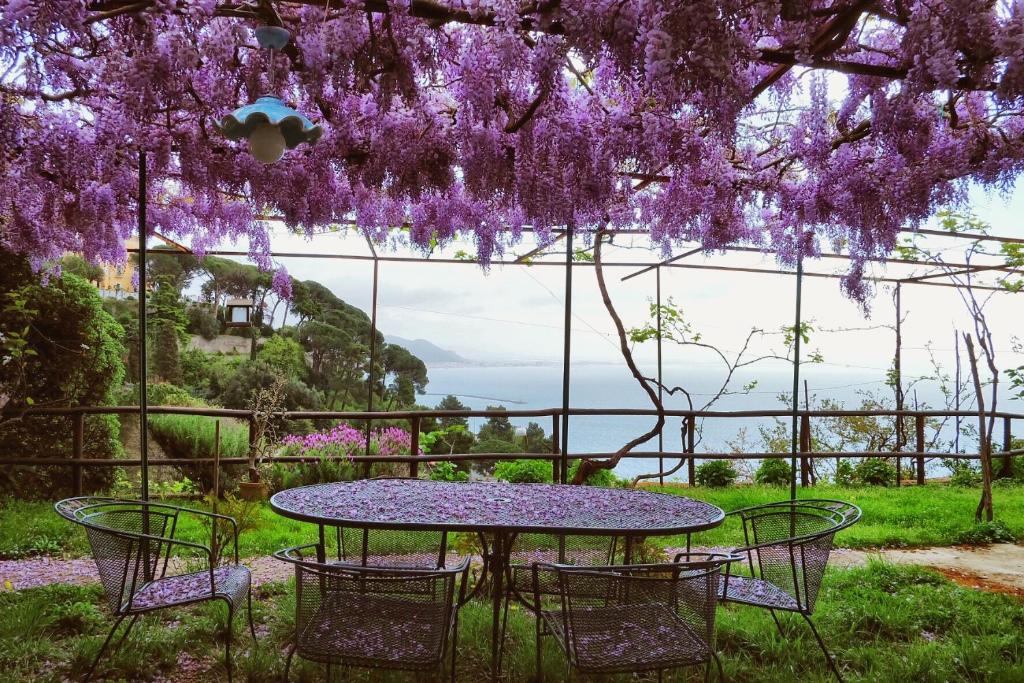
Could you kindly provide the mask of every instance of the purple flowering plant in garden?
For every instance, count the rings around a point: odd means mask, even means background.
[[[281,441],[281,450],[280,455],[302,457],[346,457],[353,459],[366,454],[366,433],[347,424],[340,424],[330,429],[303,435],[287,435]],[[369,455],[408,455],[411,444],[411,439],[409,433],[397,427],[389,427],[370,431],[370,444]]]
[[[0,196],[3,224],[0,247],[27,255],[38,268],[72,250],[92,260],[124,261],[124,240],[137,228],[137,151],[148,151],[150,226],[200,252],[227,239],[247,238],[253,259],[270,270],[267,213],[299,233],[346,222],[382,244],[401,226],[406,241],[428,252],[460,235],[474,239],[481,264],[519,240],[524,227],[536,230],[543,244],[567,226],[587,235],[605,227],[642,229],[664,250],[681,241],[696,241],[708,249],[743,241],[776,251],[785,264],[828,243],[853,256],[846,292],[863,300],[863,264],[894,249],[900,229],[918,224],[940,207],[964,197],[968,181],[1004,189],[1020,174],[1024,160],[1024,8],[1023,0],[797,0],[777,1],[567,0],[552,2],[432,0],[239,2],[220,0],[136,2],[129,0],[4,0],[0,5]],[[274,56],[275,94],[323,127],[320,141],[291,150],[276,164],[265,166],[218,132],[214,123],[268,91],[268,52],[256,48],[252,29],[262,25],[285,26],[295,38]]]

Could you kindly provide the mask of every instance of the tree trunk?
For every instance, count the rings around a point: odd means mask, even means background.
[[[985,521],[991,522],[993,518],[992,483],[991,448],[991,436],[988,423],[985,418],[985,406],[984,397],[972,335],[964,333],[964,337],[967,349],[977,401],[979,424],[979,431],[982,480],[982,495],[976,510],[975,521],[980,523],[984,513]]]
[[[624,326],[610,298],[603,273],[601,253],[601,247],[606,232],[602,230],[595,235],[594,258],[595,272],[603,303],[613,321],[618,335],[620,351],[631,373],[647,394],[657,411],[657,421],[651,430],[627,443],[608,459],[600,460],[582,459],[572,482],[574,484],[583,484],[591,473],[603,469],[613,469],[623,457],[637,446],[657,436],[661,431],[665,422],[664,407],[657,394],[643,377],[633,358]]]

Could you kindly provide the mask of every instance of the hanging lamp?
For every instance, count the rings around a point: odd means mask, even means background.
[[[322,126],[314,125],[305,115],[287,106],[276,94],[266,94],[259,97],[255,103],[240,107],[214,125],[230,140],[247,139],[249,152],[255,158],[265,164],[271,164],[279,160],[286,149],[293,149],[303,143],[313,144],[322,136]],[[282,27],[264,26],[256,29],[256,38],[261,48],[270,49],[270,91],[274,92],[274,51],[282,49],[290,41],[290,33]]]

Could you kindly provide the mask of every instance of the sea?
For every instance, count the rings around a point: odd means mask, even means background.
[[[562,400],[562,365],[540,363],[517,365],[430,365],[427,392],[418,399],[424,405],[436,405],[446,394],[453,394],[473,410],[502,405],[509,410],[560,407]],[[574,363],[570,372],[570,405],[575,408],[653,408],[652,404],[624,364]],[[800,401],[815,403],[826,397],[854,410],[865,395],[872,394],[893,404],[892,390],[877,373],[809,365],[801,369]],[[715,403],[711,410],[786,410],[793,382],[791,365],[780,363],[774,367],[759,367],[754,376],[735,375],[728,394]],[[639,416],[573,416],[569,424],[569,453],[612,452],[650,428],[655,418]],[[697,452],[713,452],[736,450],[752,452],[764,449],[759,430],[773,428],[776,418],[708,418],[701,423]],[[710,372],[707,367],[664,364],[662,381],[667,385],[684,387],[692,396],[695,407],[701,407],[718,389],[722,381],[721,373]],[[938,383],[918,382],[906,399],[906,407],[940,408],[945,405]],[[657,459],[623,459],[614,472],[624,478],[659,471]],[[669,418],[663,432],[664,451],[682,452],[681,418]],[[551,418],[512,418],[512,423],[521,428],[536,420],[550,436]],[[665,397],[666,408],[685,410],[689,404],[678,395]],[[749,476],[757,466],[756,458],[738,463],[741,475]],[[937,458],[928,465],[929,477],[945,473]],[[659,450],[656,437],[635,450],[644,451]],[[1003,401],[1002,409],[1018,411],[1017,401]],[[956,427],[951,422],[941,433],[951,439]],[[680,480],[686,477],[685,467],[667,479]],[[976,450],[976,444],[964,441],[961,450]],[[486,420],[473,417],[470,427],[477,428]],[[745,392],[743,386],[756,379],[756,386]],[[679,461],[666,459],[666,468]],[[789,418],[779,418],[789,428]]]

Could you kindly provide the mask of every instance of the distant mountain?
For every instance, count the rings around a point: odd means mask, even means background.
[[[385,335],[386,342],[404,347],[428,365],[440,363],[467,363],[467,359],[452,351],[439,347],[431,342],[424,339],[411,340],[395,336]]]

